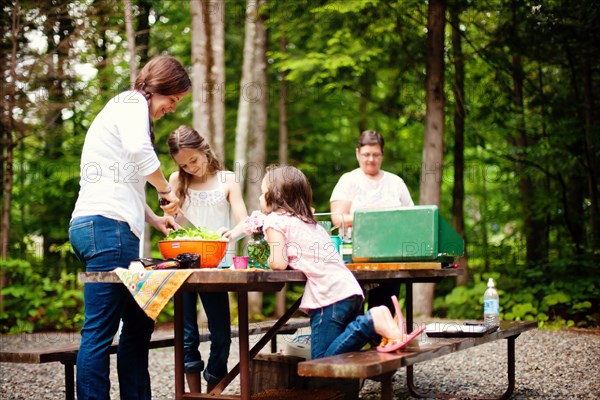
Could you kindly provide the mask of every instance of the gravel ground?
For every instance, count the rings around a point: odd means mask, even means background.
[[[536,330],[523,333],[516,341],[516,385],[512,399],[600,399],[600,332],[596,330],[558,331],[546,331]],[[467,394],[497,395],[503,392],[507,384],[506,369],[506,341],[498,341],[416,365],[415,378],[420,390]],[[37,365],[27,364],[0,363],[0,400],[64,400],[64,368],[58,363]],[[173,349],[157,349],[150,352],[150,357],[153,398],[160,400],[172,400],[174,391]],[[0,347],[4,349],[23,347],[29,343],[40,342],[52,343],[77,340],[78,336],[74,334],[0,335]],[[407,392],[405,370],[400,370],[394,377],[394,397],[398,399],[413,399]],[[367,379],[360,393],[360,399],[378,399],[380,384]],[[118,399],[118,387],[115,356],[111,360],[112,399]],[[234,338],[230,360],[230,368],[238,361],[237,342]],[[237,378],[227,389],[225,393],[239,393],[239,382]],[[209,343],[203,343],[200,351],[207,358]],[[280,348],[288,338],[280,340]]]

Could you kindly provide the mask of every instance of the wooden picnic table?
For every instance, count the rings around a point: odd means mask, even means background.
[[[272,292],[281,290],[286,283],[301,283],[306,281],[304,273],[294,270],[275,271],[271,270],[239,270],[199,269],[194,271],[175,294],[175,321],[174,325],[175,347],[175,400],[199,399],[238,398],[249,400],[251,396],[250,362],[299,308],[300,300],[293,304],[263,337],[251,348],[249,347],[248,318],[248,293],[256,291],[263,292]],[[214,389],[210,394],[185,392],[183,364],[183,306],[182,297],[183,291],[227,291],[236,292],[238,296],[239,348],[240,361]],[[458,269],[442,269],[440,263],[416,263],[419,269],[411,269],[411,263],[385,263],[385,268],[376,268],[376,264],[363,263],[348,265],[360,283],[396,281],[406,284],[407,327],[412,327],[413,316],[412,309],[412,284],[419,282],[436,282],[446,277],[457,276],[463,272]],[[80,273],[80,282],[90,282],[121,283],[116,274],[111,272]],[[240,396],[229,395],[225,396],[220,394],[238,374],[240,378]]]

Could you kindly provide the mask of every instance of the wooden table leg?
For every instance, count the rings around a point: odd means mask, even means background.
[[[238,302],[239,340],[240,390],[242,400],[250,400],[251,393],[250,382],[250,377],[249,342],[248,319],[248,291],[238,291]]]
[[[74,362],[63,362],[65,369],[65,400],[75,400],[75,390],[74,367]]]
[[[413,287],[412,282],[405,282],[406,300],[406,325],[407,333],[411,333],[413,329]]]
[[[179,290],[174,296],[174,331],[175,353],[175,399],[178,400],[182,399],[185,391],[184,370],[183,343],[183,293]]]
[[[393,377],[395,373],[396,372],[392,372],[382,375],[381,377],[381,400],[393,400]]]
[[[249,363],[257,355],[285,324],[298,309],[302,299],[300,297],[259,340],[248,352],[243,354],[249,354],[244,358],[247,358]],[[240,354],[240,360],[216,386],[210,394],[212,396],[217,396],[234,380],[236,376],[240,375],[240,371],[242,358]],[[249,337],[248,332],[247,335]]]
[[[413,287],[412,282],[405,282],[406,300],[406,325],[407,333],[412,332],[413,320]],[[410,390],[411,385],[413,382],[413,366],[406,366],[407,376],[407,384]]]

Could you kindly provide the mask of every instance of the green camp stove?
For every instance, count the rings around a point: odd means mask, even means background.
[[[396,262],[400,261],[411,262],[421,261],[438,262],[449,264],[453,263],[454,257],[464,255],[464,241],[453,228],[439,213],[437,206],[415,206],[389,209],[365,209],[355,211],[353,225],[353,242],[352,259],[354,263],[371,262]]]

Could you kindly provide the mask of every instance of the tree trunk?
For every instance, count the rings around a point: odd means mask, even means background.
[[[135,82],[137,74],[137,62],[136,53],[135,38],[135,34],[133,26],[133,12],[131,4],[131,0],[124,0],[124,7],[126,30],[127,39],[129,54],[130,80],[132,88]]]
[[[585,196],[585,182],[586,178],[585,171],[578,167],[574,168],[564,169],[568,175],[566,183],[563,177],[563,169],[558,173],[561,185],[563,204],[563,211],[564,220],[577,254],[582,255],[586,237],[586,231],[583,205]],[[580,96],[579,83],[580,70],[576,66],[576,58],[568,45],[566,47],[566,54],[570,71],[571,88],[573,95],[573,103],[579,105],[583,104]],[[582,118],[579,132],[571,146],[571,152],[573,156],[579,160],[579,164],[585,164],[585,161],[581,159],[581,156],[586,154],[585,145],[586,143],[585,122]],[[584,109],[581,115],[585,115]]]
[[[279,87],[280,91],[279,96],[279,131],[278,160],[281,165],[286,165],[288,162],[288,121],[287,112],[287,92],[288,88],[287,81],[287,71],[281,71],[279,75]],[[285,285],[281,291],[277,292],[276,297],[276,317],[280,317],[285,313],[286,307],[286,299],[287,285]],[[279,41],[280,51],[284,54],[287,50],[287,40],[285,34],[281,33],[280,42]]]
[[[221,17],[224,13],[225,1],[191,0],[190,4],[192,17],[192,65],[193,85],[192,90],[193,104],[193,127],[208,140],[218,159],[225,163],[225,97],[225,84],[224,21]]]
[[[73,21],[68,12],[69,1],[65,0],[53,2],[49,7],[48,18],[44,24],[48,47],[46,55],[48,73],[44,76],[48,90],[47,112],[43,120],[43,155],[39,161],[43,168],[42,177],[48,180],[52,175],[53,163],[58,163],[64,156],[63,148],[64,124],[62,112],[70,107],[67,100],[65,89],[72,84],[67,72],[68,68],[69,52],[72,46],[71,36],[74,31]],[[42,210],[38,221],[42,227],[40,231],[43,238],[43,254],[44,262],[54,267],[54,271],[48,273],[50,277],[59,277],[61,268],[60,255],[52,250],[53,246],[63,242],[62,234],[57,238],[52,225],[56,222],[55,216],[61,215],[64,205],[59,194],[44,190],[42,197]]]
[[[224,41],[225,31],[225,21],[221,16],[225,15],[225,0],[210,0],[208,4],[210,8],[208,12],[210,23],[210,41],[212,52],[211,58],[212,64],[209,71],[212,85],[211,92],[211,108],[212,134],[213,138],[212,143],[212,147],[217,157],[225,163],[225,95],[226,91],[225,56],[225,45]]]
[[[250,138],[248,156],[249,166],[247,180],[247,203],[251,210],[260,209],[259,197],[261,193],[262,177],[265,169],[268,97],[268,84],[266,55],[268,39],[264,14],[260,13],[255,22],[256,28],[254,50],[254,78],[253,90],[248,92],[253,119],[250,129]],[[262,292],[251,293],[249,308],[251,314],[262,314]],[[260,10],[266,4],[266,0],[259,0],[257,6]]]
[[[251,121],[251,103],[247,93],[250,90],[253,83],[254,53],[255,42],[257,10],[253,0],[247,0],[245,32],[245,38],[243,54],[242,73],[239,90],[240,94],[237,117],[235,149],[235,173],[239,180],[243,190],[245,185],[246,175],[247,153],[249,133]],[[249,206],[249,211],[254,210]]]
[[[358,117],[359,132],[362,132],[368,129],[370,129],[368,125],[368,113],[369,97],[372,83],[371,74],[370,72],[362,75],[359,80],[359,89],[361,93],[359,100],[359,119]]]
[[[589,210],[590,211],[591,249],[600,249],[600,216],[598,212],[598,161],[597,157],[598,137],[594,137],[593,131],[595,124],[595,110],[593,91],[592,69],[589,55],[583,55],[583,78],[585,115],[585,138],[586,144],[585,149],[585,153],[588,169],[587,179],[590,202]]]
[[[11,54],[9,76],[10,74],[10,83],[7,84],[7,89],[8,99],[3,97],[2,102],[3,108],[2,112],[3,126],[5,130],[5,140],[2,153],[3,159],[3,179],[2,184],[3,198],[1,228],[1,260],[7,259],[9,254],[10,224],[11,224],[10,215],[12,197],[14,173],[13,169],[15,141],[14,140],[15,123],[13,113],[15,106],[17,74],[17,53],[18,37],[20,29],[20,7],[19,0],[16,0],[13,7],[12,12],[10,35],[11,39]],[[0,288],[4,288],[4,275],[0,270]],[[3,297],[0,292],[0,311],[4,311],[4,304]]]
[[[422,166],[420,192],[420,204],[440,206],[443,153],[444,118],[444,90],[443,85],[444,63],[444,37],[445,15],[445,0],[430,0],[428,8],[428,27],[426,53],[426,108],[423,159]],[[431,283],[414,285],[414,313],[426,316],[431,316],[435,284]]]
[[[457,258],[458,263],[464,273],[456,278],[457,285],[464,286],[468,283],[469,278],[467,246],[464,218],[464,143],[466,110],[465,103],[464,76],[465,76],[461,37],[459,29],[460,23],[460,14],[462,10],[459,2],[454,2],[450,10],[452,31],[452,42],[454,70],[454,83],[453,87],[454,97],[454,150],[453,148],[454,162],[453,211],[453,225],[458,234],[465,240],[465,254]]]
[[[544,219],[540,218],[536,203],[536,189],[534,180],[523,162],[517,162],[517,168],[519,175],[519,189],[522,200],[522,212],[524,219],[524,229],[526,241],[526,258],[528,264],[545,260],[548,252],[548,237]],[[517,120],[517,149],[521,154],[524,162],[527,153],[527,149],[531,146],[530,140],[525,123],[523,92],[524,76],[520,54],[517,48],[513,49],[512,62],[513,96],[513,105],[515,109]],[[520,40],[517,30],[520,14],[517,3],[512,1],[512,23],[511,42],[518,48]]]
[[[14,173],[13,169],[15,141],[13,139],[15,128],[15,123],[13,113],[15,106],[17,74],[17,49],[18,37],[20,29],[20,7],[19,0],[16,0],[13,6],[11,20],[11,26],[10,30],[11,44],[10,69],[9,71],[10,81],[7,85],[8,100],[3,96],[1,101],[2,107],[2,130],[4,135],[2,155],[3,160],[2,177],[2,193],[3,199],[1,221],[1,234],[0,238],[1,248],[0,261],[8,260],[9,252],[10,229],[11,223],[10,214],[12,198]],[[0,270],[0,289],[5,287],[4,272]],[[0,313],[4,312],[4,297],[0,290]],[[4,34],[8,33],[3,28]],[[5,74],[3,67],[3,75]]]
[[[487,213],[488,207],[487,179],[480,179],[481,185],[481,206],[479,207],[481,211],[480,228],[481,226],[481,239],[482,245],[481,249],[483,256],[484,263],[484,267],[483,271],[490,271],[491,265],[491,260],[489,248],[488,225]],[[482,150],[478,147],[477,149],[478,153]],[[477,158],[483,158],[483,155]]]
[[[111,11],[107,10],[107,6],[103,0],[95,0],[91,9],[95,18],[97,19],[96,41],[97,45],[97,62],[96,67],[98,71],[97,78],[99,82],[100,98],[98,101],[105,104],[111,97],[112,93],[111,88],[111,83],[109,77],[103,72],[110,63],[109,58],[108,44],[109,40],[107,33],[110,28],[109,23]]]
[[[200,0],[190,0],[192,32],[191,57],[192,67],[192,99],[193,121],[193,128],[206,138],[212,146],[211,130],[210,129],[211,125],[210,102],[207,91],[209,79],[209,67],[211,63],[207,48],[209,26],[209,20],[204,13],[204,3]]]
[[[279,98],[279,134],[278,157],[279,163],[283,165],[287,164],[288,160],[288,125],[287,106],[288,86],[286,78],[287,78],[287,71],[281,71],[279,75],[279,87],[280,91]],[[280,41],[280,51],[283,53],[287,52],[287,40],[284,34],[281,34]]]
[[[152,0],[137,0],[139,12],[137,16],[137,28],[135,38],[135,47],[139,57],[140,57],[139,64],[143,66],[149,61],[149,51],[150,29],[149,19],[152,6]]]

